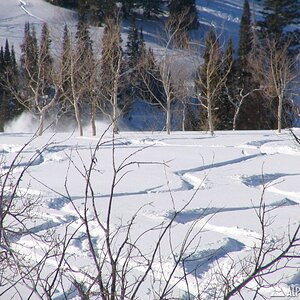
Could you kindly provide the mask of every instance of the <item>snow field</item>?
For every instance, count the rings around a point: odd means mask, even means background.
[[[112,227],[116,230],[130,221],[133,216],[137,213],[131,236],[133,240],[150,228],[164,224],[193,197],[192,201],[176,218],[167,241],[163,242],[161,261],[154,265],[156,280],[171,273],[174,262],[171,255],[172,251],[179,253],[185,238],[191,242],[186,252],[192,256],[185,266],[186,272],[196,267],[196,275],[189,274],[190,292],[197,293],[199,285],[195,279],[201,279],[201,287],[205,286],[220,267],[224,270],[229,267],[232,260],[238,260],[251,254],[251,249],[258,244],[261,231],[255,212],[258,208],[263,186],[266,186],[264,201],[270,210],[268,215],[273,221],[268,229],[273,239],[280,239],[299,223],[300,187],[298,183],[300,178],[299,148],[295,144],[288,132],[279,135],[272,131],[242,132],[219,132],[213,137],[200,132],[189,133],[175,132],[168,136],[164,133],[147,133],[121,132],[117,137],[115,143],[115,161],[117,166],[129,157],[128,162],[136,162],[120,173],[122,179],[116,187],[112,209]],[[84,166],[89,164],[92,152],[97,142],[95,138],[80,138],[74,135],[60,133],[55,135],[46,133],[41,137],[34,139],[25,149],[16,165],[16,175],[35,157],[21,183],[19,195],[25,197],[38,197],[42,204],[35,213],[40,217],[31,225],[31,232],[40,233],[52,231],[62,235],[68,225],[71,232],[78,230],[68,250],[75,268],[89,268],[90,260],[84,227],[74,208],[82,213],[85,194]],[[95,195],[95,203],[101,218],[105,219],[110,191],[112,176],[112,133],[107,133],[97,153],[95,167],[91,180]],[[0,138],[2,161],[2,173],[6,170],[19,149],[31,138],[31,134],[8,134],[2,133]],[[28,235],[24,235],[15,243],[15,249],[37,261],[42,255],[44,246],[33,241]],[[137,243],[146,252],[151,252],[159,235],[159,230],[146,233]],[[91,235],[96,243],[101,245],[104,234],[90,213]],[[290,281],[298,276],[297,269],[283,271]],[[184,273],[181,265],[171,280],[174,285]],[[143,272],[144,268],[137,260],[133,263],[137,267],[136,272]],[[178,295],[184,291],[184,282],[177,285]],[[65,183],[71,198],[66,196]],[[269,294],[271,290],[266,289],[264,293]],[[56,265],[49,262],[49,268]],[[142,292],[147,293],[146,285]],[[124,232],[120,231],[120,240]],[[188,233],[192,225],[192,233]],[[92,205],[89,198],[88,205]]]

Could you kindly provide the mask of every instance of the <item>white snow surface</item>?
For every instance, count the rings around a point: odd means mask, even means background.
[[[172,240],[173,252],[177,252],[191,226],[198,238],[192,242],[186,254],[192,257],[185,266],[187,272],[197,269],[188,278],[190,294],[196,294],[199,289],[209,286],[212,290],[218,285],[211,276],[221,268],[224,272],[229,269],[231,261],[239,261],[248,256],[261,236],[261,229],[255,211],[259,205],[263,188],[266,187],[264,198],[266,206],[270,208],[268,215],[272,223],[268,229],[269,238],[278,239],[285,237],[299,224],[300,206],[300,147],[296,144],[288,131],[278,135],[275,131],[238,131],[234,132],[217,132],[214,137],[202,132],[172,132],[169,136],[162,132],[121,132],[114,139],[116,166],[128,156],[130,162],[142,162],[138,164],[131,164],[116,188],[113,199],[112,229],[125,224],[138,212],[132,231],[132,238],[163,222],[167,222],[173,214],[192,200],[178,216],[168,237]],[[33,232],[42,235],[51,230],[62,236],[67,228],[77,232],[67,251],[72,255],[72,272],[65,270],[67,276],[83,281],[88,279],[77,271],[93,265],[87,252],[88,243],[77,211],[82,212],[85,192],[85,179],[80,172],[90,163],[91,153],[104,129],[103,124],[96,137],[79,137],[74,133],[46,133],[41,137],[36,138],[26,147],[11,174],[15,179],[30,162],[31,166],[24,175],[17,196],[39,200],[40,204],[36,212],[39,220],[29,225]],[[61,36],[64,23],[75,28],[77,17],[74,12],[54,6],[42,0],[0,0],[0,45],[4,46],[6,37],[19,55],[24,32],[24,25],[27,20],[36,26],[38,37],[42,22],[48,22],[54,44]],[[238,39],[239,23],[242,12],[243,0],[197,0],[201,26],[214,26],[226,35],[232,35],[236,44]],[[108,130],[97,153],[92,181],[97,207],[101,218],[105,219],[112,180],[112,134]],[[20,124],[12,123],[6,133],[0,133],[0,172],[4,174],[19,151],[32,137],[31,129],[33,120],[26,124],[20,119]],[[283,285],[260,291],[267,297],[288,290],[286,284],[300,284],[300,262],[294,261],[291,269],[284,268],[279,274],[275,273],[268,280],[275,282],[283,276]],[[38,261],[45,246],[24,235],[12,245],[13,250],[19,251],[34,261]],[[155,261],[153,276],[158,279],[169,274],[174,264],[170,247],[170,241],[165,239],[161,248],[161,261]],[[154,48],[160,46],[155,38],[159,29],[150,21],[143,24],[146,41]],[[157,240],[157,231],[150,231],[141,241],[139,246],[146,253],[151,253]],[[90,223],[91,235],[97,245],[103,240],[104,233],[92,219]],[[150,292],[152,280],[146,280],[138,299],[155,299]],[[186,291],[186,284],[179,283],[177,289],[169,299],[183,296]],[[181,264],[173,276],[170,284],[175,284],[183,273]],[[135,262],[136,277],[145,271],[145,267]],[[54,300],[65,299],[62,291],[58,286]],[[49,260],[45,268],[50,271],[58,263],[54,260]],[[68,299],[79,299],[77,293],[70,290]],[[123,35],[125,43],[128,25],[124,24]],[[253,295],[245,293],[244,299],[253,299]],[[12,290],[11,299],[20,299]],[[31,292],[24,286],[24,296]],[[208,293],[200,299],[211,299]],[[300,136],[300,130],[295,128],[294,132]],[[88,209],[92,210],[89,196]],[[6,248],[0,244],[0,251]],[[99,32],[103,29],[92,30]]]
[[[120,165],[125,158],[129,157],[128,162],[141,162],[137,164],[132,164],[120,174],[126,174],[116,187],[113,198],[111,226],[116,228],[127,223],[138,210],[131,234],[132,238],[163,222],[168,221],[173,214],[194,198],[177,217],[170,234],[161,247],[161,260],[154,263],[154,271],[152,275],[158,279],[170,273],[174,264],[168,238],[172,241],[173,251],[177,253],[189,229],[194,226],[193,234],[198,236],[186,251],[193,258],[185,264],[186,271],[197,270],[188,276],[190,294],[196,294],[198,288],[218,286],[211,278],[220,268],[224,271],[230,268],[230,263],[241,259],[250,255],[253,248],[258,242],[262,234],[259,222],[255,212],[259,205],[263,187],[266,187],[264,201],[267,207],[271,208],[268,217],[272,222],[268,228],[268,239],[286,238],[299,222],[300,208],[300,146],[296,144],[288,131],[278,135],[275,131],[238,131],[234,132],[217,132],[214,137],[202,132],[173,132],[169,135],[163,132],[119,132],[114,141],[116,166]],[[40,218],[31,227],[36,234],[42,234],[51,229],[61,236],[68,225],[71,230],[79,229],[68,249],[72,256],[72,270],[79,270],[92,263],[88,254],[88,244],[82,223],[75,208],[82,212],[85,195],[85,178],[79,173],[84,171],[83,164],[89,165],[92,152],[99,138],[87,136],[83,137],[68,133],[46,133],[41,137],[35,138],[24,150],[21,160],[16,161],[15,178],[31,160],[31,165],[21,182],[19,196],[35,198],[42,202],[36,213]],[[98,210],[101,218],[105,219],[112,181],[112,166],[113,136],[109,130],[102,139],[96,157],[93,174],[91,180]],[[5,173],[19,149],[33,136],[28,133],[0,133],[1,173]],[[42,254],[43,245],[37,244],[28,235],[24,235],[11,246],[33,260],[38,260]],[[284,283],[299,283],[299,261],[294,261],[292,269],[285,268],[267,279],[276,281],[281,276],[286,277]],[[151,253],[157,239],[157,232],[151,231],[141,240],[140,247],[146,253]],[[104,238],[104,233],[95,220],[90,220],[91,234],[97,244]],[[140,294],[140,299],[156,299],[149,294],[150,282],[146,280]],[[186,290],[185,282],[180,282],[172,297],[182,296]],[[132,266],[137,274],[142,274],[146,267],[133,260]],[[183,271],[180,264],[170,283],[176,283]],[[262,293],[268,297],[276,292],[276,288],[262,289]],[[66,276],[77,276],[76,279],[87,280],[81,275],[66,271]],[[49,260],[46,267],[50,269],[56,265],[55,260]],[[61,299],[63,291],[58,288],[55,299]],[[77,299],[76,293],[70,293],[69,299]],[[245,293],[245,299],[252,299],[253,295]],[[89,194],[88,206],[91,212],[92,208]],[[204,295],[202,299],[211,299],[209,295]],[[300,135],[300,130],[295,128],[295,133]],[[24,287],[24,294],[29,292]]]

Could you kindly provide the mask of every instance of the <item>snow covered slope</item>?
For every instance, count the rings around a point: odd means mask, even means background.
[[[20,50],[19,46],[22,42],[24,31],[24,25],[27,21],[35,25],[38,35],[43,22],[48,22],[50,28],[53,35],[57,31],[62,31],[64,23],[75,23],[76,18],[76,14],[72,11],[54,6],[42,0],[0,0],[0,45],[4,46],[6,38],[9,40],[10,44],[15,46],[16,53],[18,54]]]
[[[111,218],[112,231],[122,228],[135,216],[130,237],[131,241],[140,236],[138,245],[143,253],[151,254],[161,230],[150,230],[170,220],[175,212],[187,205],[176,218],[171,230],[163,241],[153,267],[152,279],[144,281],[138,299],[154,299],[153,288],[159,288],[153,283],[170,275],[187,234],[196,235],[195,239],[188,238],[189,244],[185,253],[187,259],[184,266],[180,264],[168,283],[173,286],[186,271],[189,286],[182,280],[168,299],[180,298],[188,289],[190,294],[196,295],[199,290],[205,290],[200,299],[213,299],[209,293],[221,286],[215,275],[229,270],[233,263],[238,263],[230,272],[236,272],[235,281],[241,280],[238,261],[248,256],[248,263],[253,247],[257,246],[262,234],[260,224],[256,214],[264,187],[266,187],[264,201],[270,223],[266,230],[266,243],[279,243],[299,224],[300,206],[300,146],[295,143],[289,133],[277,134],[272,131],[242,131],[238,132],[219,132],[213,137],[201,132],[186,133],[174,132],[169,136],[164,133],[121,132],[114,141],[116,166],[120,165],[127,156],[129,165],[119,176],[124,178],[116,185]],[[91,233],[95,247],[100,247],[104,232],[93,217],[92,197],[85,198],[85,171],[83,164],[88,166],[91,160],[91,153],[97,142],[98,138],[72,136],[63,133],[53,136],[47,133],[31,142],[23,153],[21,161],[17,162],[13,173],[16,178],[24,166],[31,160],[31,166],[21,182],[19,194],[32,199],[39,199],[40,204],[36,210],[36,220],[27,225],[33,233],[44,236],[51,230],[63,236],[66,229],[74,235],[67,249],[69,265],[63,268],[65,277],[87,283],[89,278],[80,273],[87,269],[90,276],[96,271],[88,249],[88,240],[80,215],[86,202]],[[93,172],[92,180],[95,203],[101,220],[105,221],[113,176],[112,159],[112,135],[108,132],[104,137],[93,162]],[[1,173],[5,172],[18,151],[31,138],[30,134],[13,134],[1,133],[0,138],[0,151],[2,158]],[[284,276],[283,283],[300,284],[300,261],[292,261],[293,269],[285,269],[268,277],[269,282],[276,286],[261,289],[261,293],[268,298],[280,288],[281,296],[288,290],[288,286],[275,284],[280,276]],[[34,261],[40,259],[46,246],[27,235],[23,235],[11,245],[13,250],[18,250]],[[133,257],[130,266],[135,277],[145,273],[145,265],[139,265],[137,257]],[[74,287],[68,290],[69,282],[64,287],[69,299],[77,299]],[[64,299],[62,289],[58,284],[54,299]],[[50,259],[46,264],[45,270],[50,270],[58,263]],[[253,295],[245,293],[245,300],[253,299]],[[30,291],[23,287],[23,296]]]
[[[45,21],[49,23],[52,34],[61,36],[57,32],[61,31],[65,23],[74,25],[76,21],[76,14],[72,11],[54,6],[42,0],[0,0],[0,45],[4,45],[6,37],[8,38],[11,44],[14,44],[17,53],[19,53],[19,46],[23,37],[24,24],[27,20],[35,25],[38,33],[41,24]],[[243,0],[227,0],[223,1],[217,0],[197,0],[197,6],[199,13],[199,19],[201,24],[200,33],[203,34],[207,30],[207,26],[214,26],[224,32],[226,37],[233,36],[234,40],[237,40],[239,28],[239,23],[242,12]],[[159,45],[155,39],[160,30],[156,23],[152,21],[148,21],[143,24],[146,41],[153,47]],[[125,24],[123,31],[125,37],[129,25]]]

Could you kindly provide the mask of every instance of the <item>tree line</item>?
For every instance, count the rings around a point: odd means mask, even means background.
[[[20,63],[16,62],[14,50],[7,41],[0,53],[1,97],[0,111],[1,127],[8,121],[24,110],[28,110],[39,118],[39,135],[43,132],[46,117],[51,117],[55,123],[75,118],[80,135],[83,135],[83,123],[87,120],[91,123],[93,135],[96,135],[96,119],[100,116],[107,116],[111,121],[114,131],[118,131],[118,120],[122,114],[129,114],[136,99],[142,99],[148,103],[160,107],[166,114],[165,129],[169,134],[172,126],[172,114],[175,106],[182,111],[182,130],[208,130],[214,135],[214,130],[245,129],[279,129],[290,125],[294,117],[292,92],[297,75],[296,55],[299,45],[298,30],[287,31],[286,26],[299,23],[299,4],[297,0],[287,2],[264,0],[265,16],[262,21],[256,23],[251,14],[249,2],[245,0],[243,13],[240,26],[240,39],[237,51],[235,51],[231,38],[225,48],[221,41],[221,36],[212,30],[206,34],[204,50],[200,43],[190,40],[188,33],[196,19],[188,17],[192,11],[184,9],[174,17],[171,13],[172,4],[176,1],[170,3],[170,14],[165,24],[165,31],[162,35],[162,50],[158,53],[154,53],[153,49],[146,47],[142,28],[138,28],[135,19],[131,19],[126,46],[122,48],[120,18],[116,15],[105,18],[103,35],[99,49],[95,45],[90,36],[90,15],[85,11],[80,12],[75,37],[65,25],[58,57],[53,55],[48,25],[44,23],[39,41],[33,24],[25,23]],[[193,76],[187,77],[183,66],[178,72],[178,64],[187,56],[191,57],[194,63],[185,68],[194,69]],[[278,4],[286,14],[278,14]],[[191,6],[193,1],[184,1]]]

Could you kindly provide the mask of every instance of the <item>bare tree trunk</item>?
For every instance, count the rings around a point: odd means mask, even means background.
[[[233,121],[233,131],[237,130],[236,129],[236,125],[239,114],[240,108],[241,107],[239,104],[235,110]]]
[[[168,96],[167,100],[167,104],[166,117],[166,131],[168,135],[170,134],[171,130],[171,100]]]
[[[116,133],[118,132],[118,128],[117,124],[118,118],[118,101],[117,97],[118,91],[118,80],[119,74],[116,74],[115,81],[114,79],[113,94],[113,102],[112,100],[113,108],[113,117],[112,115],[113,121],[113,132]],[[119,69],[118,70],[119,72]]]
[[[45,112],[45,107],[41,109],[40,113],[39,122],[38,135],[41,136],[42,136],[44,130],[45,114],[46,110]]]
[[[279,96],[278,101],[278,111],[277,115],[278,121],[277,119],[278,125],[277,125],[278,127],[278,133],[281,133],[282,127],[282,119],[283,103],[283,91],[282,91]]]
[[[96,111],[97,107],[96,109],[96,104],[93,98],[91,106],[91,118],[92,132],[92,136],[96,136]]]
[[[83,136],[83,129],[81,119],[80,109],[78,104],[78,100],[76,99],[74,102],[74,108],[75,116],[79,132],[79,135],[82,136]]]
[[[214,134],[214,128],[212,114],[212,108],[211,101],[208,101],[208,108],[207,112],[208,120],[209,130],[212,137]]]
[[[186,103],[183,103],[182,116],[182,131],[185,131],[186,114]]]

